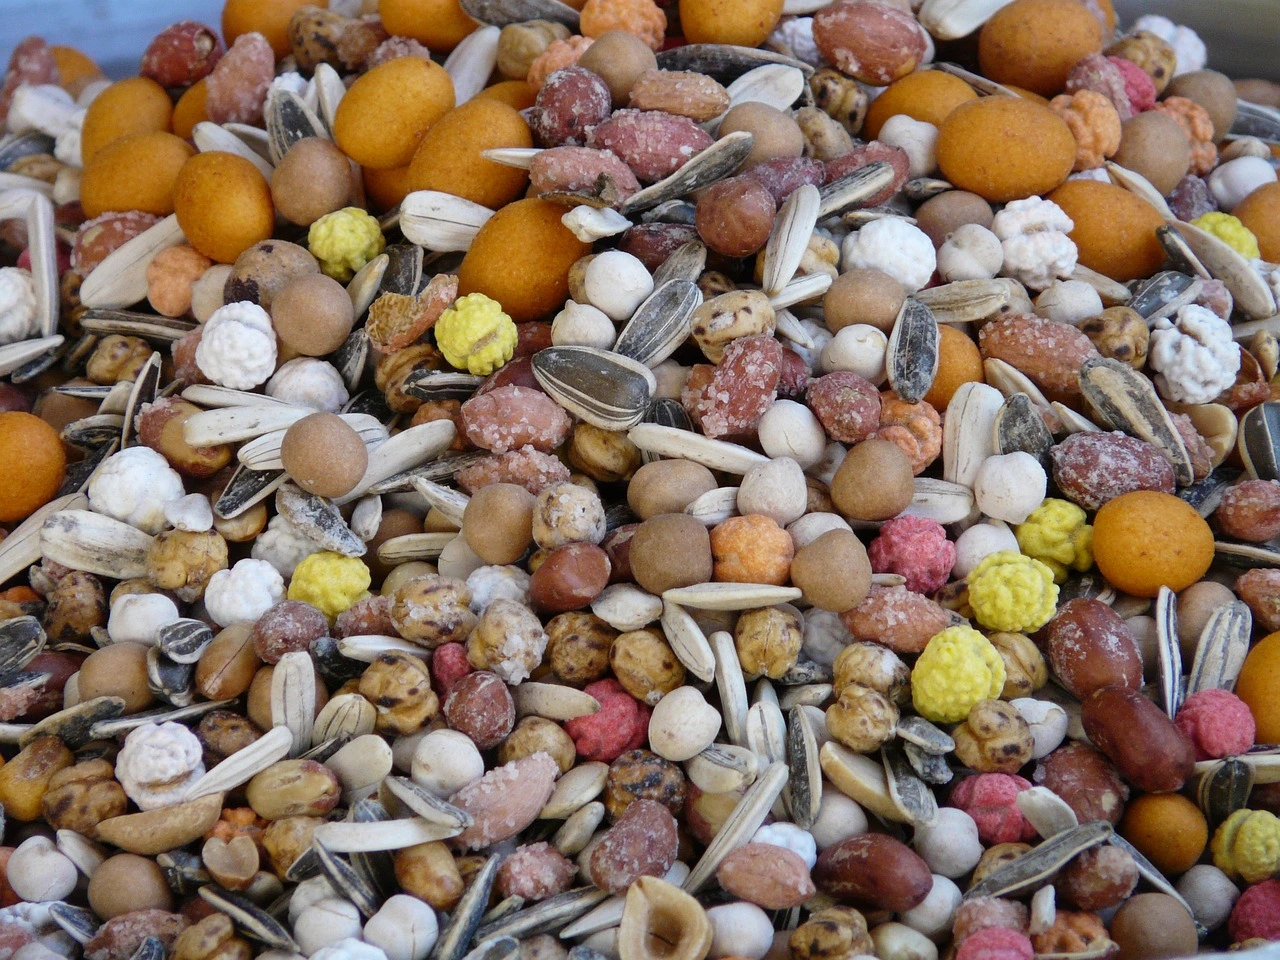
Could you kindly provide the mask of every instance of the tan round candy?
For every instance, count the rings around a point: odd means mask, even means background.
[[[897,445],[889,441],[869,439],[852,448],[838,469],[831,483],[831,495],[836,506],[844,516],[867,521],[886,520],[898,515],[910,504],[914,491],[914,481],[910,459]]]
[[[328,140],[312,137],[300,140],[289,149],[271,175],[271,193],[276,210],[286,219],[300,226],[308,226],[320,217],[348,206],[352,194],[353,182],[350,160]]]
[[[282,343],[297,354],[316,357],[328,355],[341,347],[354,326],[354,308],[346,289],[337,281],[322,274],[313,274],[293,279],[279,291],[272,302],[271,311],[273,325]]]
[[[81,702],[103,696],[117,696],[125,699],[125,713],[135,713],[151,705],[155,697],[148,688],[146,666],[147,647],[143,644],[130,642],[117,642],[97,650],[84,661],[79,672],[78,686]]]
[[[657,68],[656,58],[652,49],[636,35],[624,30],[610,30],[600,35],[587,49],[578,60],[577,65],[595,73],[603,79],[610,90],[613,105],[616,109],[627,105],[631,88],[641,74]]]
[[[363,477],[368,464],[367,449],[355,430],[337,415],[320,412],[305,417],[288,428],[281,445],[281,458],[284,468],[301,488],[316,495],[330,498],[343,496],[353,490]]]
[[[1123,123],[1120,147],[1112,159],[1118,164],[1142,175],[1163,195],[1171,192],[1181,178],[1187,173],[1191,159],[1189,142],[1175,119],[1167,113],[1153,110],[1138,114]]]
[[[746,170],[764,161],[777,158],[802,156],[805,146],[805,138],[797,122],[787,113],[761,102],[749,101],[735,106],[728,111],[721,122],[718,133],[721,138],[732,132],[743,131],[751,133],[754,138],[752,149],[740,169]]]
[[[173,906],[173,895],[156,860],[128,853],[121,853],[107,858],[99,865],[90,878],[87,893],[90,905],[96,914],[105,920],[134,911],[150,909],[169,911]]]
[[[806,601],[816,607],[838,613],[851,609],[862,601],[869,593],[871,570],[865,548],[856,535],[849,530],[833,529],[823,534],[797,551],[790,570],[792,584],[802,590]]]
[[[1200,635],[1209,620],[1217,610],[1233,601],[1235,596],[1231,589],[1225,585],[1211,580],[1205,580],[1193,584],[1182,591],[1177,598],[1177,628],[1183,657],[1193,659]]]
[[[485,485],[473,494],[464,512],[462,534],[470,548],[488,564],[511,564],[520,559],[532,543],[532,526],[536,498],[522,486],[506,483]]]
[[[709,469],[692,461],[679,459],[653,461],[637,470],[627,487],[627,503],[641,521],[666,513],[678,513],[699,496],[717,488],[717,482]]]
[[[1126,960],[1163,960],[1167,958],[1189,956],[1197,952],[1198,944],[1197,931],[1192,917],[1178,901],[1169,895],[1160,893],[1144,893],[1130,898],[1122,905],[1113,918],[1110,929],[1111,938],[1120,946],[1120,956]]]
[[[832,333],[854,324],[869,324],[887,333],[891,330],[907,295],[900,282],[886,272],[872,268],[855,268],[838,276],[824,296],[823,303],[825,320]]]
[[[941,246],[947,236],[962,225],[973,223],[989,228],[993,222],[994,216],[990,203],[977,194],[962,190],[949,190],[924,202],[915,213],[918,228],[927,234],[936,246]]]
[[[647,519],[638,526],[629,543],[629,557],[633,578],[642,587],[659,597],[664,590],[711,581],[713,561],[709,535],[705,526],[693,517],[684,514],[668,513]]]

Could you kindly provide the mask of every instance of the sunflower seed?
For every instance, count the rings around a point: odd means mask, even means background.
[[[1018,809],[1042,838],[1047,839],[1078,826],[1078,819],[1072,808],[1060,797],[1047,788],[1036,786],[1020,792],[1015,800]]]
[[[315,677],[310,656],[306,651],[293,651],[284,654],[275,666],[271,678],[270,708],[272,727],[284,726],[292,733],[292,743],[290,753],[294,755],[310,747],[316,709],[316,694]]]
[[[903,716],[897,726],[897,735],[907,742],[915,745],[926,752],[937,755],[944,755],[951,752],[956,748],[954,739],[934,724],[918,716]]]
[[[1182,658],[1177,626],[1176,595],[1165,586],[1161,586],[1155,602],[1154,614],[1156,626],[1158,659],[1161,695],[1167,716],[1172,720],[1176,715],[1182,699]]]
[[[558,404],[572,414],[601,429],[622,430],[639,423],[648,407],[657,383],[651,372],[641,363],[618,354],[583,346],[561,346],[543,349],[533,356],[532,367],[536,380]]]
[[[474,878],[452,913],[449,925],[443,930],[434,950],[430,956],[430,960],[461,960],[473,938],[487,906],[502,857],[498,855],[490,855],[475,874]]]
[[[1133,170],[1123,167],[1112,161],[1104,161],[1104,169],[1111,182],[1149,203],[1166,222],[1173,222],[1177,220],[1164,197],[1145,176]]]
[[[96,934],[100,924],[95,914],[90,910],[59,901],[49,903],[49,915],[51,920],[64,932],[81,945],[87,944]]]
[[[462,833],[461,826],[446,826],[415,817],[411,819],[359,823],[339,822],[328,822],[317,827],[313,835],[314,841],[334,853],[353,853],[397,850],[423,843],[444,840]]]
[[[23,669],[28,663],[42,652],[47,642],[47,637],[37,618],[30,616],[21,616],[0,622],[0,678],[6,678]]]
[[[496,65],[498,53],[499,26],[490,25],[474,30],[458,43],[442,65],[451,78],[455,92],[455,105],[459,106],[474,98],[485,86]]]
[[[747,131],[736,131],[726,135],[690,158],[676,171],[666,178],[633,194],[622,203],[620,213],[629,216],[652,207],[666,200],[683,197],[730,175],[738,168],[750,153],[754,139]]]
[[[1246,568],[1267,567],[1280,567],[1280,550],[1263,545],[1215,541],[1215,554],[1220,560],[1233,566]]]
[[[684,513],[697,519],[707,526],[712,527],[732,517],[740,515],[737,506],[738,487],[720,487],[698,496],[685,507]]]
[[[627,434],[628,438],[642,450],[664,457],[692,460],[714,470],[741,475],[746,473],[754,466],[768,462],[769,458],[740,445],[712,439],[687,430],[651,423],[645,423],[632,427]]]
[[[321,872],[335,889],[341,891],[342,895],[353,902],[361,914],[367,918],[375,914],[381,905],[377,892],[371,886],[348,861],[344,860],[317,839],[313,839],[309,849],[313,851]],[[325,826],[343,825],[330,823]]]
[[[1280,401],[1268,401],[1254,407],[1242,415],[1236,444],[1245,467],[1251,478],[1263,480],[1280,480]]]
[[[454,533],[425,533],[423,534],[408,534],[386,540],[378,547],[378,559],[386,564],[397,564],[417,560],[431,561],[437,559],[445,548],[458,535]]]
[[[579,15],[576,9],[558,0],[462,0],[461,6],[468,15],[482,23],[499,27],[535,19],[547,20],[562,24],[577,33],[579,26]]]
[[[664,598],[660,624],[663,632],[678,660],[692,673],[704,682],[709,682],[715,677],[715,658],[706,636],[693,617],[681,606]]]
[[[789,64],[769,63],[753,68],[729,83],[726,89],[730,97],[730,108],[746,102],[757,102],[766,104],[782,111],[788,110],[805,92],[807,77],[801,69]]]
[[[1250,319],[1259,320],[1273,316],[1277,311],[1276,299],[1267,283],[1235,249],[1212,233],[1190,224],[1178,222],[1173,227],[1213,277],[1224,283],[1233,297],[1235,306]]]
[[[971,86],[981,94],[989,96],[1019,96],[1016,92],[1008,87],[988,79],[950,62],[935,62],[933,68],[963,80]]]
[[[1248,651],[1252,629],[1252,611],[1243,601],[1235,600],[1216,609],[1200,634],[1186,689],[1187,696],[1209,689],[1233,690]]]
[[[129,960],[165,960],[166,950],[162,941],[155,936],[147,936],[131,955]]]
[[[855,208],[883,191],[892,184],[894,177],[893,167],[887,161],[874,161],[823,186],[819,191],[818,219],[825,219]]]
[[[147,723],[182,722],[228,706],[234,701],[228,700],[220,701],[200,701],[185,707],[161,708],[95,722],[90,729],[90,741],[108,740],[119,736]]]
[[[271,162],[277,166],[292,146],[302,139],[310,138],[329,139],[328,131],[317,115],[292,91],[273,85],[268,92],[264,110],[265,122]]]
[[[887,747],[881,750],[889,798],[904,820],[916,827],[926,826],[935,822],[938,815],[937,801],[930,786],[917,776],[905,756],[899,751]]]
[[[49,517],[64,511],[76,511],[88,506],[87,498],[81,491],[63,495],[43,506],[33,513],[0,542],[0,576],[7,580],[21,573],[40,560],[42,555],[41,534],[45,520]]]
[[[406,239],[433,252],[467,251],[482,226],[493,216],[494,211],[477,203],[438,191],[423,190],[409,193],[400,204],[399,226]]]
[[[1193,302],[1203,288],[1203,280],[1172,270],[1160,272],[1138,284],[1128,305],[1146,319],[1170,315],[1180,306]]]
[[[451,420],[439,420],[410,427],[383,441],[370,452],[368,465],[364,476],[354,489],[346,495],[334,499],[334,503],[340,506],[358,499],[377,483],[433,460],[450,447],[456,436],[456,429]],[[386,430],[379,425],[384,435]]]
[[[50,198],[32,189],[0,189],[0,219],[21,219],[25,221],[36,310],[36,328],[41,335],[41,340],[49,340],[57,331],[61,299],[60,294],[55,229],[54,207]]]
[[[326,550],[350,557],[361,557],[367,552],[367,545],[351,529],[343,518],[340,511],[330,500],[304,491],[290,484],[285,484],[277,491],[275,501],[277,512],[302,531],[306,537]]]
[[[977,30],[993,15],[1011,0],[925,0],[918,13],[921,26],[933,37],[940,40],[954,40],[967,36]]]
[[[731,743],[738,746],[746,745],[746,726],[748,707],[745,681],[732,636],[725,631],[717,631],[709,637],[708,642],[715,658],[715,680],[720,696],[726,735]]]
[[[1231,757],[1220,761],[1214,761],[1211,769],[1200,776],[1195,788],[1196,801],[1209,823],[1211,830],[1236,811],[1246,807],[1255,782],[1255,775],[1252,767],[1237,758]]]
[[[1046,421],[1046,426],[1053,432],[1059,432],[1061,426],[1050,403],[1041,390],[1024,374],[1010,364],[997,358],[991,357],[983,360],[984,372],[987,382],[998,390],[1006,398],[1021,393],[1026,395],[1034,407]]]
[[[661,51],[657,56],[658,68],[665,70],[689,71],[706,74],[723,83],[729,83],[751,70],[766,64],[779,64],[799,69],[806,78],[814,73],[814,68],[800,60],[768,50],[728,44],[688,44]]]
[[[252,164],[265,179],[270,180],[274,168],[271,162],[225,125],[220,125],[206,120],[196,124],[191,133],[191,138],[200,153],[222,152],[231,153]]]
[[[1054,446],[1054,440],[1041,417],[1024,394],[1016,394],[1005,401],[996,417],[995,432],[995,449],[998,454],[1025,452],[1036,458],[1043,465],[1047,465],[1048,452]]]
[[[304,407],[283,405],[225,407],[202,411],[191,416],[183,423],[183,439],[191,446],[206,446],[235,443],[254,439],[265,434],[283,430],[314,411]]]
[[[0,170],[6,170],[18,161],[30,156],[41,154],[53,154],[56,143],[55,139],[35,129],[17,133],[6,134],[0,137]]]
[[[804,184],[792,192],[779,210],[765,250],[762,287],[768,296],[778,295],[796,273],[818,220],[821,198],[818,188],[810,184]],[[799,77],[801,86],[804,78],[789,68],[780,68]]]
[[[1101,432],[1101,428],[1081,414],[1057,401],[1052,401],[1051,406],[1062,426],[1063,431],[1068,434],[1087,432]]]
[[[791,602],[802,597],[799,588],[761,584],[718,582],[708,582],[700,584],[669,589],[662,594],[663,602],[704,610],[723,611],[737,611]]]
[[[904,754],[912,769],[924,782],[936,785],[945,785],[953,779],[953,774],[944,756],[927,752],[914,743],[905,741],[902,746]]]
[[[121,716],[125,708],[125,700],[115,696],[102,696],[87,700],[59,711],[31,726],[20,738],[19,745],[24,747],[41,736],[58,736],[73,750],[92,740],[91,730],[95,723]]]
[[[463,829],[472,825],[474,821],[470,814],[431,794],[410,779],[399,776],[389,776],[384,781],[390,793],[423,820],[440,826]]]
[[[466,506],[470,499],[468,495],[419,477],[413,477],[410,481],[413,487],[427,502],[432,507],[457,527],[461,527]]]
[[[317,101],[316,110],[327,130],[332,133],[338,106],[345,95],[346,87],[337,71],[328,63],[321,63],[316,66],[313,78]]]
[[[198,889],[199,896],[215,909],[229,916],[238,930],[246,936],[275,949],[298,952],[299,948],[287,929],[268,913],[242,895],[233,893],[213,884]]]
[[[817,818],[822,794],[822,772],[819,760],[819,748],[813,722],[803,707],[796,706],[790,709],[788,716],[787,739],[788,747],[787,751],[789,778],[783,795],[793,822],[807,830]]]
[[[819,752],[820,763],[824,773],[839,790],[882,819],[894,822],[903,822],[903,816],[891,797],[883,765],[871,758],[854,752],[834,741],[829,741],[822,746]]]
[[[149,647],[146,654],[146,668],[148,680],[148,687],[154,695],[168,703],[179,707],[193,705],[195,698],[193,684],[195,669],[195,664],[180,664],[170,659],[157,647]]]
[[[352,738],[372,733],[376,722],[376,710],[366,698],[354,693],[336,695],[328,701],[316,717],[312,731],[310,746],[314,747],[327,740],[344,735]]]
[[[948,481],[972,488],[981,464],[996,453],[995,428],[1005,400],[998,390],[980,382],[971,382],[960,385],[948,406],[949,415],[945,420],[943,434],[943,477]]]
[[[914,483],[914,492],[912,500],[905,513],[915,516],[923,516],[943,525],[960,522],[974,516],[975,506],[974,494],[967,486],[927,477],[916,477]]]
[[[690,781],[701,790],[708,793],[723,793],[744,789],[755,781],[760,765],[760,758],[751,748],[718,743],[712,745],[684,763],[685,771]],[[814,764],[819,771],[818,796],[820,801],[821,776],[815,749]]]
[[[1082,365],[1078,379],[1084,396],[1111,426],[1152,444],[1173,464],[1179,486],[1188,485],[1194,481],[1190,458],[1183,440],[1171,421],[1167,410],[1160,401],[1150,380],[1122,362],[1107,358],[1091,358]]]
[[[961,280],[918,291],[913,297],[932,311],[938,323],[957,323],[981,320],[991,316],[1008,304],[1011,298],[1008,285],[996,280]]]
[[[67,567],[117,579],[124,579],[146,576],[146,556],[154,538],[138,529],[105,515],[78,509],[68,509],[52,513],[45,518],[40,529],[39,543],[44,556]]]
[[[687,893],[696,894],[715,873],[720,864],[729,853],[748,842],[765,820],[786,783],[789,771],[785,763],[774,763],[769,766],[744,794],[681,886]]]
[[[650,368],[670,357],[688,338],[691,332],[693,314],[703,301],[701,292],[695,283],[685,280],[670,280],[657,287],[640,305],[620,332],[612,351]]]
[[[9,344],[0,347],[0,376],[7,376],[33,360],[62,345],[64,338],[60,335],[56,335]]]
[[[283,470],[253,470],[238,464],[232,477],[213,506],[213,513],[218,517],[225,519],[233,519],[274,493],[289,477]]]
[[[980,897],[1012,897],[1042,884],[1078,855],[1112,838],[1115,834],[1111,825],[1108,821],[1091,821],[1059,833],[1043,842],[1036,848],[993,871],[965,892],[963,899],[970,900]]]
[[[64,442],[85,450],[93,449],[118,438],[124,426],[124,416],[117,414],[98,414],[76,420],[66,425],[60,435]]]
[[[183,796],[183,802],[214,794],[226,793],[246,783],[256,775],[288,755],[293,743],[293,734],[286,726],[273,728],[253,742],[225,758],[190,786]]]
[[[677,280],[695,282],[704,270],[707,256],[707,249],[701,241],[691,240],[678,247],[653,273],[653,280],[655,289],[670,281]]]
[[[787,761],[787,726],[779,705],[771,700],[761,700],[751,705],[747,712],[745,725],[746,735],[746,746],[755,753],[761,765]]]

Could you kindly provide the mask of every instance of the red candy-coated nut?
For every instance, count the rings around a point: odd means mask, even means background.
[[[218,35],[212,28],[191,20],[184,20],[165,28],[151,41],[143,55],[140,73],[165,87],[188,87],[212,72],[223,53],[223,47]]]
[[[609,678],[589,684],[583,690],[601,704],[600,712],[566,721],[563,727],[574,741],[579,756],[590,761],[611,762],[627,751],[639,748],[645,743],[651,710],[628,693],[616,679]]]
[[[1263,543],[1280,535],[1280,481],[1270,480],[1247,480],[1226,490],[1220,504],[1214,514],[1214,518],[1223,532],[1229,536],[1250,542]]]
[[[949,804],[967,812],[977,824],[980,838],[987,845],[1028,840],[1036,836],[1036,832],[1016,805],[1017,794],[1031,787],[1031,783],[1020,776],[1000,773],[983,773],[960,780],[951,791]]]
[[[1249,887],[1234,904],[1228,923],[1228,930],[1233,943],[1238,943],[1253,939],[1280,940],[1280,880],[1271,879]]]
[[[530,114],[530,126],[539,144],[548,147],[584,144],[588,130],[608,118],[611,112],[611,97],[609,88],[600,76],[581,67],[572,66],[553,72],[538,92],[534,107]]]
[[[494,747],[510,733],[515,724],[515,708],[513,699],[506,685],[496,674],[486,671],[475,671],[456,681],[450,689],[443,708],[446,721],[451,728],[467,735],[483,750]]]
[[[558,547],[549,552],[530,579],[529,589],[532,605],[541,612],[552,615],[584,608],[597,598],[609,582],[610,562],[605,551],[597,545],[584,542],[575,542]]]
[[[82,276],[86,276],[112,252],[159,221],[160,217],[139,211],[124,212],[108,212],[81,224],[77,231],[71,254],[71,267]]]
[[[843,443],[855,443],[868,438],[878,428],[882,403],[880,393],[871,382],[850,371],[837,371],[811,381],[806,392],[806,400],[830,438]]]
[[[903,515],[885,522],[867,550],[873,571],[877,573],[896,573],[905,577],[907,589],[924,594],[933,593],[946,583],[956,559],[955,545],[947,538],[945,529],[933,519],[922,517]]]
[[[475,668],[470,664],[464,644],[455,642],[443,644],[432,652],[430,667],[433,688],[441,699],[445,699],[455,683],[471,673],[475,672]]]
[[[1023,933],[1003,928],[993,928],[980,930],[964,940],[955,953],[955,960],[1032,960],[1034,952],[1030,939]]]
[[[1246,752],[1255,742],[1256,724],[1249,707],[1238,697],[1229,691],[1218,689],[1206,689],[1190,696],[1181,706],[1175,719],[1175,724],[1193,743],[1198,761],[1222,758]]]
[[[710,371],[710,376],[697,378],[692,374],[682,394],[682,401],[693,419],[705,435],[712,438],[751,432],[774,400],[781,377],[783,359],[781,346],[775,338],[765,334],[738,338],[730,342],[719,364]],[[695,371],[706,365],[697,365]]]

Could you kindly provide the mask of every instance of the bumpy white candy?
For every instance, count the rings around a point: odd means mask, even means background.
[[[166,524],[164,509],[166,503],[180,499],[185,495],[182,479],[162,455],[146,446],[135,446],[112,454],[99,468],[88,485],[87,493],[92,510],[129,524],[153,535],[159,533]]]

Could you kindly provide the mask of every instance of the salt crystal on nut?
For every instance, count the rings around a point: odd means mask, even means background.
[[[157,644],[157,632],[161,627],[179,618],[177,605],[166,595],[159,593],[144,594],[127,594],[119,597],[112,603],[107,627],[112,643],[131,642],[152,645]]]
[[[760,827],[751,839],[752,843],[770,844],[782,847],[796,854],[806,863],[808,869],[812,870],[817,860],[817,846],[813,835],[795,824],[784,821],[777,821]]]
[[[135,729],[128,734],[116,761],[115,774],[126,794],[144,811],[158,809],[179,803],[189,785],[204,775],[203,747],[199,739],[186,727],[174,721],[160,724],[149,723]]]
[[[1008,454],[992,456],[983,461],[975,478],[974,491],[977,505],[987,516],[1015,524],[1022,523],[1043,502],[1047,489],[1047,476],[1043,467],[1035,457],[1022,450]]]

